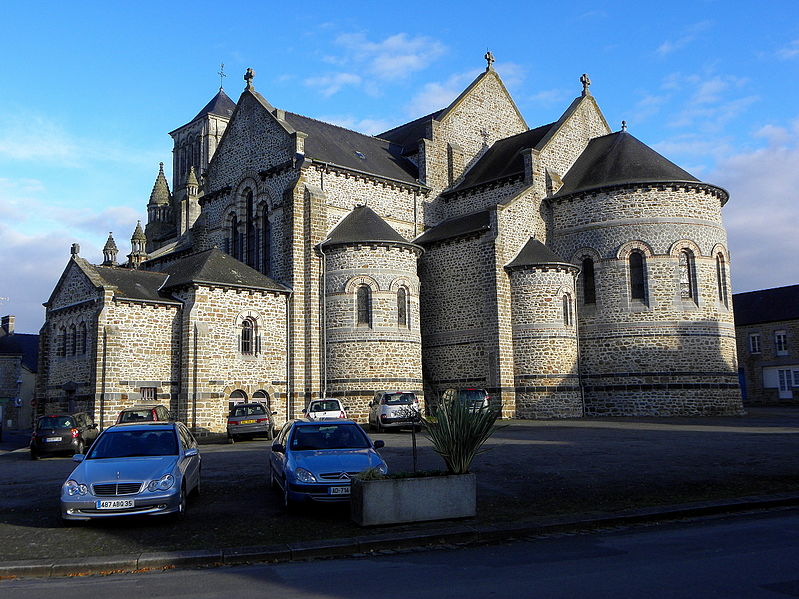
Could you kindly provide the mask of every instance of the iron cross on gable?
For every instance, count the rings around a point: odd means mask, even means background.
[[[488,50],[484,56],[484,57],[487,62],[487,65],[486,70],[490,70],[493,68],[493,64],[495,61],[494,55],[489,51]]]
[[[582,83],[583,87],[583,95],[589,95],[590,93],[588,88],[590,87],[591,83],[591,81],[589,77],[585,72],[580,78],[580,82]]]
[[[254,79],[255,73],[253,69],[251,68],[247,68],[247,70],[244,76],[244,80],[246,81],[247,88],[251,88],[252,86],[252,80]]]
[[[218,74],[220,77],[220,90],[224,89],[223,88],[223,78],[228,76],[224,72],[224,63],[220,63],[220,72],[219,70]]]

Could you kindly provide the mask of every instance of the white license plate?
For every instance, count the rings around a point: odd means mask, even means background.
[[[62,437],[58,436],[60,437],[49,437],[45,438],[45,441],[48,442],[58,442],[62,440]]]
[[[329,495],[351,495],[351,487],[347,486],[341,486],[339,487],[329,487]]]
[[[96,503],[97,509],[115,509],[130,508],[134,507],[134,500],[127,499],[123,500],[98,500]]]

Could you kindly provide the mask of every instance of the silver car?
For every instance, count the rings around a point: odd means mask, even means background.
[[[416,427],[420,427],[420,416],[419,403],[415,393],[408,391],[378,391],[369,404],[368,422],[371,430],[379,432],[385,429],[394,429]]]
[[[61,515],[64,520],[85,520],[118,516],[137,515],[185,514],[188,494],[200,491],[201,460],[196,440],[186,426],[179,422],[151,422],[115,425],[102,432],[86,455],[77,454],[72,459],[79,463],[62,486],[61,495]]]

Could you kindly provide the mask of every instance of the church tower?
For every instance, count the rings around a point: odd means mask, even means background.
[[[146,249],[146,238],[141,226],[140,221],[137,221],[137,225],[131,238],[131,252],[128,256],[128,264],[130,268],[138,269],[145,260],[147,260],[148,256]]]
[[[161,162],[158,174],[147,206],[148,220],[145,230],[146,242],[146,251],[151,252],[162,246],[169,240],[175,237],[175,223],[171,205],[172,197],[165,177],[163,168],[164,164]]]

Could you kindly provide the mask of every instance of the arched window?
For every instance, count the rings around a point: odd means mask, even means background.
[[[232,410],[235,405],[245,403],[247,402],[247,395],[244,391],[240,390],[234,390],[229,397],[229,410],[233,411]]]
[[[695,264],[693,251],[686,249],[682,249],[679,254],[680,290],[680,297],[684,300],[692,300],[695,302],[697,298],[696,289]]]
[[[728,307],[728,296],[726,276],[726,266],[724,257],[722,253],[718,253],[716,257],[716,267],[718,295],[719,302],[723,303],[724,305]]]
[[[582,261],[583,304],[596,304],[596,299],[595,275],[594,268],[594,260],[590,257],[584,257]]]
[[[58,336],[56,342],[57,343],[56,350],[56,355],[59,357],[65,357],[67,350],[67,333],[66,328],[62,326],[59,330]]]
[[[262,271],[266,276],[271,276],[271,228],[267,213],[267,208],[265,205],[262,215],[261,245],[262,249],[262,261],[263,267]]]
[[[408,308],[408,295],[406,290],[404,287],[400,287],[397,292],[397,323],[399,327],[409,327]]]
[[[241,323],[240,338],[240,353],[244,355],[254,355],[256,352],[256,329],[254,321],[248,318]]]
[[[357,326],[371,326],[371,288],[367,285],[360,285],[357,289],[356,299],[357,311]]]
[[[85,355],[88,351],[87,342],[88,342],[87,329],[85,322],[81,322],[79,329],[79,348],[80,353]]]
[[[69,355],[74,356],[77,354],[77,335],[76,326],[72,323],[69,330]]]
[[[633,251],[628,258],[629,265],[630,287],[631,299],[635,300],[646,301],[645,259],[643,254],[639,251]]]
[[[238,226],[238,220],[235,214],[231,218],[231,226],[230,236],[231,244],[231,254],[234,258],[239,259],[241,258],[241,241]]]
[[[258,402],[263,404],[268,407],[269,405],[269,394],[265,391],[259,390],[252,394],[252,399],[254,402]]]
[[[569,326],[573,325],[572,300],[570,294],[564,294],[562,298],[563,321],[564,325]]]
[[[256,232],[253,209],[253,195],[252,191],[248,191],[246,195],[245,206],[246,204],[246,223],[245,227],[246,233],[246,253],[247,251],[246,263],[250,266],[257,269],[258,265],[256,251],[257,251]]]

